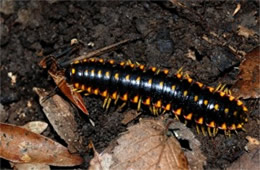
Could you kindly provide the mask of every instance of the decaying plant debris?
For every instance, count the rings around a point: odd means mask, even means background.
[[[43,136],[32,132],[20,127],[12,125],[0,123],[0,127],[1,129],[0,134],[1,138],[0,153],[0,157],[10,161],[14,163],[18,163],[20,164],[27,163],[25,164],[31,163],[58,166],[75,166],[83,163],[83,159],[78,155],[73,155],[68,152],[67,148],[55,142],[54,141]]]
[[[177,140],[172,137],[166,137],[165,131],[166,133],[165,125],[162,119],[160,120],[144,120],[140,121],[140,123],[135,125],[128,128],[128,132],[125,133],[117,140],[118,146],[115,146],[112,151],[103,153],[101,154],[95,153],[95,157],[91,160],[90,165],[91,163],[90,170],[97,169],[112,169],[116,170],[125,169],[165,169],[184,169],[182,170],[188,169],[188,163],[186,158]]]
[[[118,48],[103,54],[101,57],[107,59],[114,59],[118,61],[127,60],[169,69],[174,73],[181,68],[194,79],[208,85],[215,86],[221,83],[230,87],[235,84],[242,75],[240,66],[246,63],[246,55],[259,45],[259,1],[239,1],[235,0],[223,1],[183,1],[175,0],[162,2],[140,1],[133,2],[111,1],[104,2],[96,1],[59,1],[55,0],[41,1],[20,1],[6,0],[1,2],[0,9],[0,30],[1,66],[0,107],[1,111],[0,118],[2,122],[20,126],[32,121],[42,121],[48,123],[48,127],[42,134],[59,142],[64,142],[56,131],[52,128],[52,124],[45,115],[39,102],[39,96],[33,91],[33,87],[43,88],[47,91],[52,91],[56,86],[46,71],[38,66],[39,61],[46,55],[59,51],[73,39],[76,38],[85,44],[80,56],[88,54],[98,49],[107,47],[123,40],[129,40],[139,36],[140,39],[126,43]],[[126,132],[128,127],[138,123],[139,118],[154,117],[144,109],[140,115],[126,124],[120,122],[125,118],[124,114],[135,107],[130,106],[119,112],[113,104],[108,112],[104,114],[101,97],[89,96],[83,98],[88,109],[90,118],[95,122],[95,127],[80,113],[74,115],[80,142],[84,146],[88,145],[89,140],[93,141],[97,152],[102,153],[112,141],[118,138],[120,133]],[[193,126],[189,128],[201,144],[200,148],[207,159],[207,163],[202,167],[206,169],[224,169],[240,158],[245,151],[243,147],[247,144],[246,136],[252,136],[259,140],[259,118],[258,110],[259,100],[253,98],[259,95],[250,91],[251,87],[247,86],[246,102],[250,112],[249,121],[245,126],[246,132],[241,131],[227,139],[222,133],[214,138],[197,135]],[[80,147],[74,150],[84,154],[85,162],[77,168],[86,170],[93,155],[86,151],[86,147]],[[10,168],[9,162],[1,158],[1,168]],[[60,91],[56,91],[59,95],[65,98]],[[60,125],[66,127],[65,121]],[[252,73],[257,74],[257,69]]]

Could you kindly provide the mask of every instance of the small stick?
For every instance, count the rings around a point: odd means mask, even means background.
[[[65,66],[66,66],[75,61],[80,60],[87,58],[91,58],[91,57],[103,54],[114,48],[116,48],[118,46],[122,45],[131,41],[134,41],[140,38],[135,38],[133,39],[129,39],[123,40],[117,43],[107,46],[103,48],[99,49],[96,50],[80,56],[71,60],[65,62],[60,65],[64,67]]]

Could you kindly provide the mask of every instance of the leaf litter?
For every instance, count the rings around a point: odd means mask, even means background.
[[[77,123],[74,116],[74,111],[70,104],[68,103],[58,95],[56,94],[50,97],[46,98],[50,92],[46,92],[44,89],[38,88],[34,88],[34,91],[39,95],[39,99],[40,103],[43,108],[43,111],[54,129],[57,133],[68,145],[69,150],[72,152],[86,150],[82,142],[82,138],[78,132],[77,127]]]
[[[117,145],[112,150],[108,149],[99,155],[96,151],[94,158],[91,160],[89,169],[92,170],[101,170],[111,169],[115,170],[128,169],[159,169],[170,169],[175,170],[183,169],[181,170],[189,169],[188,163],[179,143],[174,137],[166,137],[166,128],[163,119],[154,120],[152,119],[146,119],[142,120],[137,124],[128,128],[128,131],[123,134],[117,141]]]
[[[24,128],[17,126],[9,124],[1,123],[0,126],[1,131],[0,132],[1,145],[0,146],[0,157],[10,161],[14,163],[36,163],[48,165],[59,166],[73,166],[80,165],[84,160],[78,155],[69,153],[68,149],[60,144],[48,138],[38,134],[31,132]]]
[[[231,89],[233,95],[237,97],[245,99],[252,98],[259,98],[260,96],[260,65],[259,67],[260,60],[259,55],[260,57],[260,47],[258,47],[246,54],[245,59],[240,65],[239,68],[240,68],[240,72],[238,76],[238,80]]]
[[[190,169],[193,170],[203,169],[203,165],[204,167],[206,164],[206,159],[207,159],[203,154],[200,148],[201,146],[201,144],[199,140],[197,140],[194,134],[189,128],[179,121],[178,120],[169,120],[171,119],[168,120],[169,126],[169,130],[172,129],[173,129],[174,132],[174,136],[180,141],[182,147],[184,145],[183,150],[184,148],[184,153],[188,160]]]
[[[31,169],[31,170],[35,169],[40,170],[50,170],[50,166],[48,165],[36,163],[14,163],[10,162],[11,167],[12,167],[16,170],[26,170]],[[39,134],[46,130],[46,129],[48,126],[48,124],[44,122],[40,121],[31,121],[22,126],[24,128],[32,132]]]

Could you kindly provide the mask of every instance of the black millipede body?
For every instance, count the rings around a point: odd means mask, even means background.
[[[206,86],[199,82],[197,82],[188,77],[183,77],[182,74],[178,73],[173,76],[168,75],[169,71],[165,69],[161,71],[154,67],[149,67],[139,64],[133,64],[129,62],[123,62],[117,63],[113,60],[104,61],[103,59],[96,59],[92,58],[74,62],[66,69],[65,74],[68,82],[73,84],[74,87],[78,92],[85,91],[90,94],[102,95],[105,99],[105,104],[109,105],[112,99],[116,101],[120,99],[125,102],[130,101],[137,104],[139,106],[142,104],[149,106],[153,113],[157,113],[161,110],[168,111],[172,111],[177,116],[182,116],[184,119],[192,121],[199,125],[208,127],[209,133],[211,133],[210,129],[214,129],[212,132],[214,136],[219,128],[229,133],[231,130],[242,129],[242,127],[247,120],[247,109],[240,100],[220,90]]]

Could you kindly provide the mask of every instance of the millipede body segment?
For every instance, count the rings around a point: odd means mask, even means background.
[[[83,91],[89,94],[93,94],[100,95],[105,98],[104,107],[108,108],[112,99],[116,102],[120,99],[125,103],[129,101],[137,104],[139,110],[141,104],[147,105],[154,114],[160,113],[161,111],[172,111],[176,117],[182,117],[186,120],[195,122],[197,127],[200,127],[204,133],[204,127],[207,127],[209,135],[215,136],[218,130],[219,129],[224,130],[225,134],[230,134],[230,130],[242,129],[245,122],[247,122],[247,109],[240,100],[220,90],[209,87],[193,80],[187,76],[185,77],[178,73],[172,76],[168,75],[169,71],[166,69],[161,71],[154,67],[149,67],[139,64],[133,64],[130,62],[121,62],[117,63],[113,60],[107,60],[91,58],[73,62],[66,70],[65,74],[68,82],[72,84],[79,93]]]

